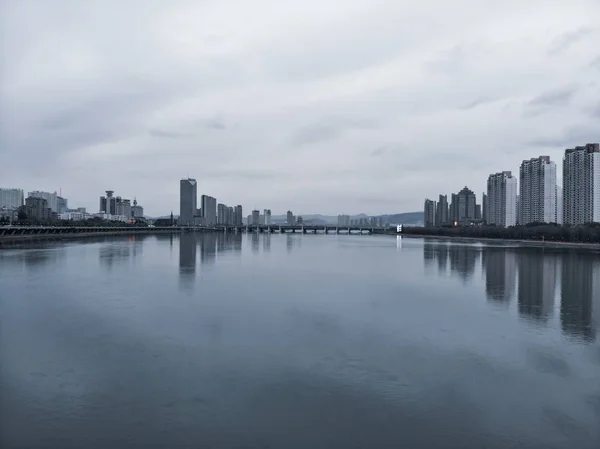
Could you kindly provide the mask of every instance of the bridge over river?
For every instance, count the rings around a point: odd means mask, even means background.
[[[286,233],[319,234],[383,234],[393,228],[380,227],[350,226],[318,225],[282,225],[273,224],[269,225],[253,225],[233,226],[229,225],[207,226],[174,226],[164,227],[106,226],[8,226],[0,227],[0,241],[19,241],[26,240],[71,238],[116,235],[162,233],[201,232],[250,233]]]

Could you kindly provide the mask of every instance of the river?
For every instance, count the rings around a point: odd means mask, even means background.
[[[600,255],[594,252],[562,248],[535,248],[512,244],[485,244],[384,236],[200,234],[188,233],[34,245],[0,249],[0,445],[3,449],[24,448],[314,448],[544,448],[600,448]]]

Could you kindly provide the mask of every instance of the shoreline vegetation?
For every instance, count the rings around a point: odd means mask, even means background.
[[[596,249],[600,249],[600,223],[593,223],[576,226],[565,226],[554,224],[535,224],[505,228],[493,226],[454,227],[448,226],[430,228],[416,227],[404,227],[400,235],[410,237],[425,237],[446,238],[458,241],[478,241],[490,243],[515,243],[531,245]]]

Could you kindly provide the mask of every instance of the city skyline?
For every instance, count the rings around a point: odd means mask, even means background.
[[[224,3],[207,8],[202,2],[152,3],[131,0],[116,7],[109,2],[78,6],[58,0],[51,2],[7,2],[0,19],[5,47],[0,85],[0,165],[3,169],[2,186],[63,191],[72,203],[95,210],[97,195],[109,186],[119,192],[136,192],[150,217],[177,210],[179,192],[172,180],[194,175],[202,189],[217,198],[243,205],[246,210],[266,205],[275,211],[336,215],[342,213],[374,215],[422,210],[422,196],[454,191],[466,183],[478,195],[485,190],[486,176],[506,167],[514,170],[530,155],[543,154],[558,162],[564,149],[576,142],[598,142],[600,58],[598,52],[600,3],[594,0],[507,2],[464,0],[460,7],[440,0],[423,2],[360,0],[344,5],[309,1],[290,6],[236,2],[236,15]],[[37,32],[49,39],[31,39]],[[557,163],[558,180],[563,168]]]

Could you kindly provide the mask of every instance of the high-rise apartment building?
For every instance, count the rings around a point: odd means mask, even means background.
[[[236,224],[234,219],[235,215],[235,212],[234,207],[228,207],[227,210],[227,220],[226,220],[228,225],[234,225]]]
[[[116,215],[125,216],[123,217],[131,218],[132,214],[132,210],[131,203],[129,199],[123,199],[117,195],[116,200]]]
[[[217,224],[217,202],[216,198],[206,195],[201,195],[201,211],[203,223],[208,226]]]
[[[21,207],[24,203],[24,193],[22,189],[10,188],[0,188],[0,209],[4,208],[13,210]]]
[[[516,199],[517,197],[517,180],[509,170],[495,174],[491,174],[488,178],[487,187],[487,211],[486,224],[488,224],[505,227],[516,225],[517,215]]]
[[[263,213],[264,219],[264,224],[266,225],[270,225],[271,223],[271,210],[269,209],[264,209],[264,215]]]
[[[58,212],[58,196],[56,192],[32,191],[34,192],[29,192],[28,197],[35,198],[41,198],[46,200],[50,209],[54,212]]]
[[[260,223],[260,212],[257,210],[253,210],[252,213],[252,225],[259,225]]]
[[[474,192],[469,189],[465,186],[458,194],[452,194],[452,202],[449,209],[450,220],[452,224],[465,225],[469,225],[476,220],[476,198]]]
[[[565,150],[565,155],[563,161],[563,224],[575,225],[593,222],[600,222],[600,144],[594,143]]]
[[[348,215],[338,215],[337,221],[337,225],[340,226],[349,226],[350,224],[350,216]]]
[[[197,206],[197,183],[195,179],[189,178],[180,180],[180,206],[179,225],[190,226],[194,225],[194,215],[196,214]]]
[[[550,156],[542,156],[525,161],[521,164],[520,171],[519,206],[519,217],[518,221],[520,225],[525,225],[531,223],[556,223],[556,164],[550,160]]]
[[[484,224],[488,224],[488,197],[485,191],[482,195],[482,219]]]
[[[436,210],[436,217],[435,221],[437,226],[441,226],[449,224],[449,213],[447,195],[439,195],[439,199],[437,203]]]
[[[220,202],[217,206],[217,224],[222,225],[227,225],[228,223],[227,215],[228,213],[228,207],[225,205],[221,203]]]
[[[241,205],[236,205],[234,211],[234,224],[237,226],[241,226],[243,223],[243,210]]]
[[[563,190],[561,186],[557,186],[556,189],[556,207],[557,211],[556,218],[556,223],[562,225],[563,223]]]
[[[424,203],[424,227],[433,227],[436,225],[435,218],[436,206],[436,202],[427,198]]]
[[[296,224],[295,218],[292,212],[288,210],[286,216],[286,223],[291,226]]]

